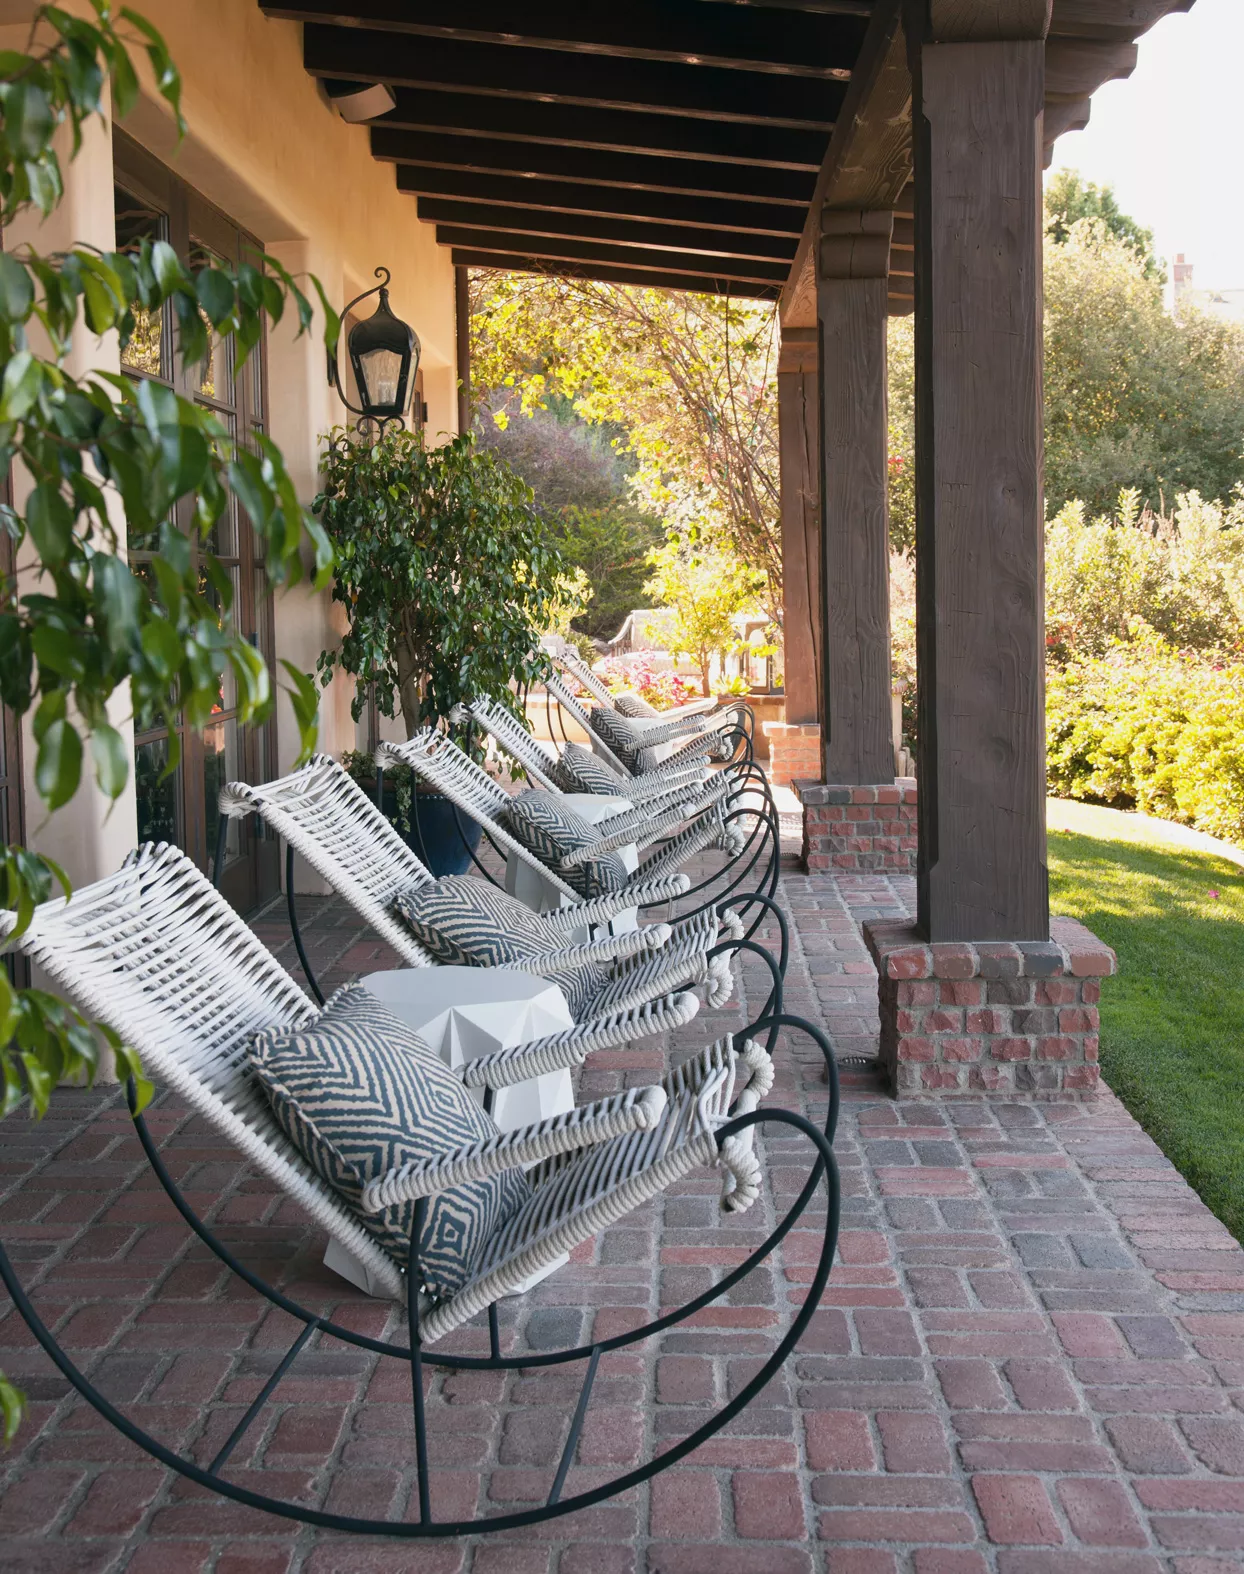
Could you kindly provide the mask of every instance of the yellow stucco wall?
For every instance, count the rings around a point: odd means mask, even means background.
[[[415,200],[397,192],[393,167],[372,160],[366,129],[341,122],[302,67],[300,26],[265,18],[255,0],[138,0],[138,8],[162,31],[183,77],[183,110],[190,132],[180,143],[137,50],[144,86],[141,101],[122,124],[126,132],[265,244],[295,274],[314,271],[337,306],[371,285],[378,263],[392,270],[391,305],[420,335],[431,441],[454,433],[457,413],[453,270],[448,250],[437,246],[433,228],[417,221]],[[316,494],[320,435],[347,416],[327,382],[319,332],[297,339],[289,318],[269,334],[269,424],[304,501]],[[25,757],[30,841],[64,863],[76,884],[112,871],[137,838],[133,788],[108,811],[88,788],[68,809],[45,821],[28,782],[34,755],[28,736]],[[93,127],[80,157],[66,167],[66,199],[47,226],[24,220],[5,234],[6,247],[28,242],[44,251],[79,242],[113,248],[111,128]],[[339,612],[325,594],[300,587],[275,595],[276,654],[308,672],[339,635]],[[336,754],[356,743],[349,682],[337,678],[321,703],[321,747]],[[115,336],[97,342],[82,329],[75,342],[74,371],[117,368]],[[26,45],[30,0],[0,0],[0,45],[21,49]],[[289,769],[299,742],[285,698],[278,700],[278,767]],[[81,0],[69,0],[69,9],[87,10]]]

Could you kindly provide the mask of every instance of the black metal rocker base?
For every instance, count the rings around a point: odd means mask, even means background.
[[[832,1264],[839,1227],[840,1191],[830,1138],[804,1117],[784,1110],[761,1110],[733,1119],[717,1132],[718,1144],[751,1126],[787,1127],[803,1135],[812,1147],[814,1166],[798,1198],[765,1242],[711,1288],[679,1308],[631,1332],[560,1352],[502,1355],[495,1304],[489,1311],[490,1351],[488,1356],[438,1355],[421,1344],[417,1297],[408,1297],[408,1344],[373,1339],[310,1312],[249,1271],[195,1214],[170,1175],[141,1115],[134,1113],[133,1083],[128,1090],[135,1129],[155,1174],[192,1231],[251,1289],[298,1320],[302,1329],[207,1469],[158,1441],[114,1406],[73,1362],[42,1321],[18,1279],[7,1254],[0,1246],[0,1277],[35,1338],[66,1379],[88,1403],[130,1441],[171,1470],[228,1499],[291,1520],[338,1531],[406,1538],[444,1538],[519,1529],[585,1508],[624,1492],[668,1469],[727,1425],[775,1375],[797,1344],[819,1304]],[[566,1498],[562,1494],[587,1412],[601,1356],[665,1332],[721,1297],[772,1253],[806,1210],[823,1176],[828,1194],[826,1226],[820,1256],[804,1301],[775,1350],[748,1383],[707,1422],[652,1460],[592,1489]],[[351,1345],[405,1363],[410,1369],[419,1512],[417,1520],[372,1519],[328,1512],[249,1490],[223,1475],[230,1457],[293,1365],[317,1334],[328,1334]],[[554,1366],[582,1360],[587,1364],[568,1435],[546,1502],[532,1509],[469,1520],[435,1520],[430,1505],[429,1440],[424,1408],[422,1368],[505,1370]],[[411,1240],[407,1283],[418,1281],[417,1248],[428,1204],[425,1198],[417,1204]],[[832,1095],[827,1128],[832,1138],[838,1107]]]

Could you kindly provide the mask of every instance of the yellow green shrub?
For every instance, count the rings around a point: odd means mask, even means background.
[[[1105,655],[1080,658],[1049,672],[1047,694],[1047,745],[1049,786],[1058,795],[1110,804],[1193,825],[1212,834],[1244,844],[1244,663],[1213,654],[1177,650],[1146,625],[1133,625],[1128,641],[1115,643]]]

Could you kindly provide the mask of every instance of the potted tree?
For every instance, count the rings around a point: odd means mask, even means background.
[[[318,672],[325,686],[338,668],[358,679],[352,714],[359,719],[371,689],[380,715],[401,717],[408,737],[426,725],[446,725],[456,704],[478,696],[493,698],[521,714],[512,683],[522,688],[545,673],[547,662],[538,645],[566,593],[566,568],[525,484],[498,457],[478,449],[468,433],[434,449],[425,446],[422,435],[391,426],[375,439],[336,429],[329,436],[322,466],[323,489],[313,506],[337,552],[334,598],[345,607],[348,625],[340,646],[321,655]],[[389,817],[437,874],[463,872],[470,864],[459,829],[479,838],[478,827],[460,820],[440,796],[407,789],[394,794]],[[356,754],[345,762],[357,777],[368,766]]]

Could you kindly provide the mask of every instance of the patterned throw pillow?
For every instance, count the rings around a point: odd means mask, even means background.
[[[587,748],[570,742],[565,747],[552,773],[557,784],[564,792],[614,796],[626,796],[626,781],[611,767],[603,762]]]
[[[638,754],[643,744],[635,729],[626,720],[607,708],[598,706],[590,712],[589,719],[593,730],[628,769],[634,771]]]
[[[514,797],[499,816],[500,822],[516,839],[542,862],[552,868],[567,854],[601,840],[599,832],[580,817],[564,807],[555,794],[530,789]],[[619,854],[607,851],[559,873],[576,892],[589,898],[617,891],[625,885],[630,876]]]
[[[623,692],[614,696],[614,705],[617,712],[623,717],[639,719],[655,719],[660,713],[637,693]]]
[[[381,1248],[405,1267],[415,1208],[414,1202],[399,1203],[379,1213],[364,1213],[360,1202],[366,1185],[405,1163],[430,1160],[497,1135],[497,1127],[440,1059],[417,1035],[364,989],[354,984],[336,992],[316,1019],[296,1030],[267,1030],[254,1036],[246,1050],[250,1066],[266,1093],[278,1123],[313,1170],[340,1194]],[[530,1199],[530,1186],[521,1170],[451,1188],[432,1197],[419,1246],[423,1285],[434,1297],[449,1297],[470,1281],[475,1261],[489,1240]]]
[[[468,876],[451,876],[417,888],[396,898],[393,910],[437,962],[445,965],[490,967],[515,966],[549,980],[562,990],[572,1015],[579,1021],[590,1011],[610,971],[609,963],[584,961],[555,969],[540,965],[550,951],[566,945],[530,908],[485,880]]]

